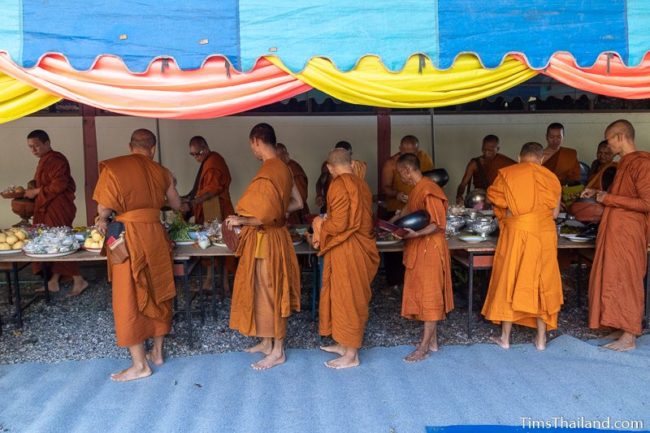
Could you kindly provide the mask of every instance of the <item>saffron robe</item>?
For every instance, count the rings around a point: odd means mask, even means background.
[[[549,159],[543,162],[543,166],[547,168],[556,175],[561,184],[564,185],[581,181],[581,176],[580,167],[577,156],[577,152],[575,149],[560,147]]]
[[[305,218],[309,213],[309,207],[307,202],[308,194],[308,177],[300,164],[291,159],[287,165],[292,173],[294,185],[295,184],[304,203],[303,208],[290,213],[287,223],[295,225],[305,223]]]
[[[211,151],[209,155],[201,166],[198,183],[196,190],[191,193],[192,198],[209,194],[213,195],[213,197],[203,202],[193,206],[193,213],[196,223],[201,224],[206,222],[210,222],[216,218],[221,222],[228,216],[234,214],[233,206],[230,198],[229,189],[231,182],[231,176],[227,165],[223,157],[217,152]]]
[[[397,191],[408,195],[414,187],[403,182],[397,171],[397,161],[401,155],[399,152],[390,158],[384,165],[382,172],[382,176],[385,178],[390,173],[392,173],[392,181],[391,188]],[[420,171],[425,172],[434,169],[434,165],[430,157],[423,150],[419,150],[416,155],[420,163]],[[404,203],[400,201],[395,197],[386,199],[385,206],[388,211],[392,212],[404,208]]]

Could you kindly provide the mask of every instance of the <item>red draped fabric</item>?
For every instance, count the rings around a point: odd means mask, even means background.
[[[243,73],[234,69],[225,58],[218,56],[207,59],[202,68],[194,70],[180,70],[172,59],[160,59],[153,61],[146,73],[132,74],[118,57],[102,56],[89,71],[76,71],[62,55],[50,54],[44,57],[35,68],[25,69],[16,66],[5,53],[0,53],[0,71],[32,86],[58,96],[109,111],[135,116],[180,119],[194,119],[211,118],[233,114],[277,102],[308,91],[311,87],[262,58],[250,72]]]

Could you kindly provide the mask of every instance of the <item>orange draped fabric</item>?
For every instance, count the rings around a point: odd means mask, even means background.
[[[548,169],[556,175],[562,186],[570,182],[580,182],[581,178],[580,167],[575,149],[561,147],[547,160],[542,165]]]
[[[196,204],[193,208],[193,214],[197,223],[202,224],[205,222],[209,222],[216,217],[221,221],[230,215],[234,214],[234,211],[229,192],[229,188],[231,183],[231,177],[229,169],[224,159],[219,153],[212,151],[202,165],[198,188],[194,195],[196,197],[200,197],[210,193],[214,197],[202,203]],[[209,206],[212,200],[217,201],[211,212],[207,221],[205,217],[204,207]]]
[[[134,154],[101,162],[99,178],[92,198],[103,206],[116,211],[116,219],[125,225],[125,238],[130,257],[123,264],[108,266],[113,288],[113,304],[117,341],[118,346],[126,347],[142,343],[145,339],[167,334],[171,330],[172,302],[176,292],[173,274],[171,245],[160,221],[160,208],[165,205],[165,195],[170,185],[171,175],[168,170],[146,157]]]
[[[549,329],[556,329],[558,316],[563,300],[562,283],[557,258],[557,234],[553,213],[559,203],[561,187],[557,177],[547,169],[535,163],[520,163],[500,170],[497,180],[488,188],[488,198],[493,205],[499,220],[501,229],[495,253],[492,273],[485,303],[482,312],[486,319],[498,323],[506,321],[535,328],[538,316],[546,323]]]
[[[445,319],[447,314],[454,309],[451,273],[451,261],[447,244],[445,237],[447,198],[441,188],[430,179],[423,177],[413,188],[409,195],[409,199],[403,211],[405,215],[421,210],[426,210],[430,217],[429,224],[435,224],[438,228],[433,234],[405,240],[403,263],[406,269],[405,273],[401,315],[406,318],[423,321],[437,321]]]
[[[577,66],[573,57],[567,53],[556,53],[551,59],[547,67],[540,72],[572,87],[599,94],[628,99],[643,99],[650,98],[650,53],[646,54],[643,60],[637,67],[627,67],[618,56],[610,54],[601,54],[593,66],[586,68],[582,68]]]
[[[365,180],[366,170],[367,172],[367,166],[366,162],[358,160],[352,160],[352,169],[354,174],[358,177],[363,180]]]
[[[414,187],[403,182],[396,170],[397,162],[401,154],[397,153],[390,158],[384,165],[382,169],[382,179],[392,174],[392,188],[397,191],[408,195],[413,188]],[[420,171],[425,172],[434,169],[434,165],[431,159],[431,157],[422,150],[419,150],[416,155],[420,163]],[[386,200],[386,209],[390,211],[395,211],[403,208],[405,204],[394,198],[390,198]]]
[[[298,224],[305,224],[305,216],[309,214],[309,207],[307,202],[308,194],[308,177],[299,163],[292,159],[287,164],[292,174],[294,183],[296,186],[303,201],[304,205],[302,209],[290,213],[287,223],[295,225]]]
[[[179,69],[172,59],[158,59],[152,62],[148,70],[141,74],[130,73],[120,58],[109,56],[101,56],[89,71],[79,71],[73,68],[61,54],[49,54],[43,57],[35,68],[27,69],[20,68],[4,53],[0,53],[0,71],[42,90],[61,97],[113,112],[142,117],[183,119],[201,119],[230,115],[280,101],[308,91],[310,87],[263,58],[258,61],[252,71],[245,73],[235,70],[225,58],[218,56],[208,58],[200,69],[184,71]]]
[[[478,164],[478,167],[474,174],[472,179],[474,187],[486,190],[493,183],[497,176],[500,169],[514,164],[517,162],[506,156],[499,153],[491,160],[486,160],[479,157],[471,160]]]
[[[300,311],[300,271],[290,235],[286,227],[285,217],[290,201],[293,182],[290,170],[281,160],[274,158],[265,161],[241,197],[236,207],[237,214],[256,218],[264,224],[260,227],[244,226],[241,231],[239,244],[236,254],[240,259],[235,277],[229,327],[249,336],[284,338],[286,334],[286,321],[293,311]]]
[[[610,193],[606,195],[603,202],[605,208],[598,232],[595,255],[590,277],[589,290],[589,328],[611,327],[638,335],[642,332],[641,324],[644,308],[644,277],[646,271],[650,224],[650,153],[637,151],[621,157]]]
[[[361,348],[366,323],[368,319],[368,307],[371,296],[371,283],[377,271],[379,263],[379,254],[377,250],[373,231],[372,194],[366,182],[354,174],[342,174],[331,181],[327,196],[327,217],[322,223],[318,239],[320,243],[320,255],[324,257],[324,262],[319,311],[319,333],[324,336],[331,336],[338,343],[346,347]]]
[[[585,188],[594,188],[600,190],[604,190],[602,183],[602,177],[606,170],[610,168],[615,169],[617,168],[618,164],[615,160],[605,164],[601,164],[595,172],[590,174],[587,185],[586,184]]]
[[[49,227],[72,226],[76,213],[76,207],[74,203],[76,186],[71,174],[70,167],[67,159],[61,152],[51,151],[42,156],[39,160],[34,178],[36,182],[36,187],[41,189],[35,199],[33,224],[43,224]],[[77,263],[68,263],[54,262],[51,268],[52,272],[66,277],[80,275]],[[34,271],[39,272],[41,268],[41,264],[34,264]]]

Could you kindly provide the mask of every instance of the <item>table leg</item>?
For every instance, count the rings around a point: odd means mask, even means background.
[[[198,276],[199,276],[198,286],[199,292],[199,299],[200,307],[201,323],[202,327],[205,323],[205,296],[203,288],[203,272],[202,265],[203,260],[199,258],[197,265],[199,268]],[[214,274],[214,267],[213,269],[213,279],[217,277]]]
[[[316,255],[312,256],[314,260],[313,269],[313,274],[312,295],[311,299],[312,305],[311,311],[312,315],[312,321],[315,321],[318,309],[318,300],[320,293],[322,281],[322,258]]]
[[[14,285],[14,294],[15,298],[14,305],[15,314],[14,315],[17,328],[22,328],[22,303],[21,298],[19,281],[18,272],[18,263],[12,263],[12,273]]]
[[[185,305],[186,315],[188,334],[188,344],[191,349],[193,345],[192,324],[191,297],[189,285],[188,266],[188,261],[183,261],[183,292],[185,300]]]
[[[216,260],[214,256],[210,256],[210,265],[213,270],[213,278],[211,282],[211,306],[210,306],[214,321],[217,319],[217,310],[216,303],[217,291],[217,287],[216,280],[217,282],[216,265]],[[222,277],[224,269],[223,265],[220,259],[219,273],[219,277]]]
[[[474,256],[473,252],[469,252],[469,257],[468,280],[468,314],[467,333],[468,339],[471,338],[472,321],[473,307],[473,286],[474,264]]]
[[[44,288],[45,303],[49,304],[51,299],[50,300],[49,284],[49,280],[51,276],[51,269],[49,264],[47,263],[42,263],[41,265]]]

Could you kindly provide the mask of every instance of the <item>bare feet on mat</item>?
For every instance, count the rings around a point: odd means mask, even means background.
[[[432,340],[429,345],[429,351],[432,352],[437,352],[439,349],[438,342],[433,340]]]
[[[542,351],[546,349],[546,344],[547,340],[546,339],[546,335],[539,335],[535,337],[534,342],[535,347],[538,351]]]
[[[344,347],[343,347],[339,344],[333,344],[335,345],[325,346],[320,346],[320,349],[326,352],[330,353],[334,353],[339,355],[342,356],[344,355],[346,351]]]
[[[267,355],[266,357],[259,361],[250,365],[255,370],[261,371],[262,370],[267,370],[283,363],[287,360],[283,351],[280,355],[272,354]]]
[[[617,340],[607,344],[601,347],[612,350],[621,352],[633,350],[636,348],[636,336],[627,332],[623,332],[621,336]]]
[[[270,355],[272,351],[272,342],[263,340],[259,343],[251,347],[244,350],[245,352],[250,353],[262,353],[266,355]]]
[[[80,282],[75,282],[71,291],[67,295],[67,297],[71,297],[80,295],[81,294],[89,287],[89,283],[85,280],[81,280]]]
[[[429,350],[424,350],[418,346],[417,346],[415,350],[405,357],[403,360],[408,363],[413,363],[422,361],[428,358],[429,356]]]
[[[614,330],[614,331],[607,335],[602,338],[605,339],[616,340],[618,339],[623,335],[623,331],[621,330]]]
[[[508,349],[511,347],[510,346],[509,342],[504,340],[502,336],[494,336],[490,337],[490,340],[504,349]]]
[[[148,352],[147,351],[146,358],[147,360],[156,366],[160,366],[164,364],[164,359],[162,353],[157,353],[153,350],[152,350]]]
[[[338,358],[328,361],[324,363],[326,367],[334,369],[343,369],[356,367],[360,365],[358,355],[352,357],[346,356],[342,356]]]
[[[131,381],[144,378],[150,376],[152,372],[149,366],[145,365],[144,367],[140,367],[132,366],[127,369],[120,371],[121,372],[111,374],[111,380],[118,382],[124,382]]]

